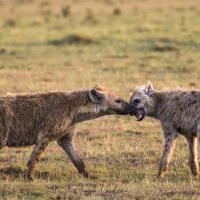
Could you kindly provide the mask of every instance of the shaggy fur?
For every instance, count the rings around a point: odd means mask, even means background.
[[[99,86],[96,86],[90,90],[81,90],[69,92],[55,92],[39,94],[4,97],[0,97],[0,149],[5,146],[12,147],[26,146],[35,144],[35,145],[28,163],[28,179],[32,180],[34,177],[34,171],[44,150],[50,142],[57,140],[58,143],[68,155],[77,169],[81,173],[87,178],[89,175],[82,160],[77,153],[73,142],[73,138],[75,134],[75,128],[77,123],[88,120],[111,114],[121,114],[123,115],[132,113],[132,106],[123,100],[113,92]]]
[[[197,157],[197,137],[199,128],[200,120],[200,91],[177,90],[171,91],[154,91],[152,84],[149,81],[146,86],[134,91],[130,99],[131,104],[137,107],[136,117],[141,121],[145,115],[160,120],[163,129],[165,141],[162,157],[159,167],[158,178],[163,177],[168,167],[176,140],[178,133],[184,136],[188,142],[189,154],[189,164],[191,171],[194,176],[199,174],[198,162]]]

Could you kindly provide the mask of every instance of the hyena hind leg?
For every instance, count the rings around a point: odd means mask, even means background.
[[[1,149],[5,146],[6,146],[7,141],[8,137],[8,132],[7,132],[3,129],[2,131],[0,128],[0,149]]]
[[[197,156],[197,137],[186,137],[188,144],[189,156],[188,158],[189,166],[193,175],[195,176],[199,175],[198,157]]]
[[[4,139],[0,138],[0,151],[5,145],[6,147],[6,139]]]
[[[197,136],[198,144],[200,144],[200,123],[198,123],[197,128]]]
[[[69,138],[68,136],[64,136],[57,141],[58,145],[62,147],[69,157],[74,165],[77,169],[79,173],[83,174],[84,177],[87,178],[95,179],[96,177],[91,176],[87,171],[84,163],[80,156],[79,156],[73,143],[72,138]]]

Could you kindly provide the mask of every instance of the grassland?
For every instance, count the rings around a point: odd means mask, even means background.
[[[89,88],[98,83],[117,92],[128,101],[130,92],[138,85],[143,85],[147,80],[151,80],[156,89],[169,88],[174,88],[178,86],[189,88],[199,89],[200,85],[200,25],[200,2],[191,0],[158,1],[148,0],[71,0],[67,1],[61,0],[0,0],[0,94],[4,95],[8,93],[22,94],[56,90],[68,90],[82,88]],[[33,147],[19,148],[5,148],[0,151],[0,199],[88,199],[96,200],[105,199],[138,199],[200,199],[200,184],[198,178],[191,175],[187,161],[187,146],[183,137],[179,137],[168,172],[162,180],[155,180],[163,144],[161,128],[158,122],[147,118],[141,122],[136,122],[134,117],[124,116],[109,116],[80,124],[77,130],[76,145],[91,174],[98,176],[98,180],[85,180],[80,176],[63,151],[54,143],[50,144],[46,150],[37,169],[37,180],[31,183],[26,180],[26,165]]]

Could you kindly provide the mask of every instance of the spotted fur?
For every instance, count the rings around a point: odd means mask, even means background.
[[[34,172],[42,154],[49,143],[56,140],[68,155],[77,169],[81,173],[86,177],[89,176],[84,163],[78,154],[74,145],[73,140],[75,133],[76,124],[88,120],[94,119],[105,115],[114,114],[119,114],[123,115],[132,113],[132,106],[126,102],[113,92],[105,88],[99,86],[95,86],[90,90],[82,90],[67,92],[55,92],[27,95],[0,97],[0,149],[6,146],[11,147],[15,147],[31,145],[35,145],[28,163],[28,179],[33,180],[34,176]]]
[[[134,91],[130,99],[130,103],[139,109],[144,109],[145,115],[160,120],[164,134],[165,143],[162,156],[159,167],[158,178],[163,177],[168,167],[178,134],[183,135],[186,139],[188,143],[189,155],[189,164],[191,171],[193,175],[199,175],[199,170],[197,156],[197,135],[199,138],[200,132],[200,91],[186,90],[179,89],[170,91],[155,91],[152,85],[149,81],[146,86],[138,89]]]

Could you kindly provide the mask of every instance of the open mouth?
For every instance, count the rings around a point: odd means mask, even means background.
[[[138,108],[135,113],[135,114],[137,121],[141,121],[145,116],[145,112],[144,108]]]

